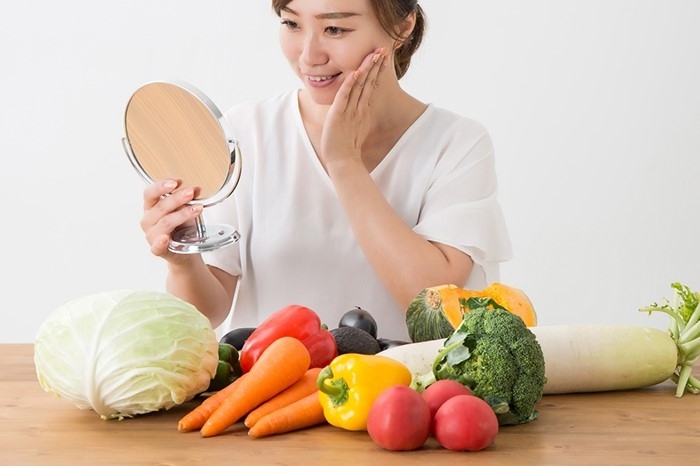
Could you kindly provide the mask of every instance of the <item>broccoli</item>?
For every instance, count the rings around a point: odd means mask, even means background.
[[[542,397],[545,383],[545,363],[543,353],[534,333],[530,331],[521,318],[499,305],[490,298],[470,298],[467,303],[470,310],[451,336],[447,338],[433,365],[432,371],[416,378],[413,386],[420,391],[436,380],[453,379],[469,387],[475,395],[487,401],[495,411],[500,425],[517,424],[533,421],[538,415],[535,406]]]

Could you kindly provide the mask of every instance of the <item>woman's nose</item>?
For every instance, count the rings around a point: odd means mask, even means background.
[[[305,39],[302,45],[301,56],[301,60],[308,65],[321,65],[327,63],[328,59],[328,55],[325,50],[321,40],[317,35],[309,34]]]

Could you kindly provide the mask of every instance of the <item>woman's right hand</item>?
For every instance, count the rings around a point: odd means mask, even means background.
[[[144,189],[143,198],[143,214],[140,224],[153,254],[169,261],[184,257],[182,255],[173,253],[168,250],[168,245],[172,232],[183,226],[194,224],[194,220],[202,211],[202,205],[187,205],[198,195],[199,187],[181,187],[181,180],[173,179],[163,179],[150,184]]]

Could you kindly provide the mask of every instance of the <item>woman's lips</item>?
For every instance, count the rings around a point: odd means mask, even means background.
[[[328,76],[307,76],[307,82],[311,87],[318,88],[323,88],[329,86],[336,80],[340,73],[334,75]]]

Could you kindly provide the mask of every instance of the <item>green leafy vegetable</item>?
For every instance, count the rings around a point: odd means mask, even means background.
[[[54,310],[40,327],[34,343],[34,361],[39,382],[45,391],[72,402],[81,409],[92,409],[104,419],[121,418],[169,408],[185,402],[207,389],[216,372],[219,356],[219,344],[207,318],[191,305],[169,294],[160,292],[119,290],[89,295],[73,300]]]
[[[413,387],[421,391],[436,380],[447,379],[455,380],[469,387],[475,395],[487,401],[495,411],[501,425],[529,422],[537,418],[536,403],[542,398],[545,381],[545,362],[541,348],[534,335],[520,317],[508,311],[490,298],[469,298],[469,311],[451,336],[446,339],[433,364],[432,371],[414,378]]]
[[[676,292],[672,303],[665,299],[662,304],[653,303],[649,306],[641,308],[641,312],[662,312],[668,314],[671,319],[669,330],[670,335],[676,343],[678,350],[678,366],[670,378],[677,383],[676,397],[682,397],[686,391],[695,394],[700,393],[700,381],[692,375],[693,367],[700,357],[700,309],[698,305],[700,298],[700,292],[693,292],[691,288],[675,281],[671,286]]]

